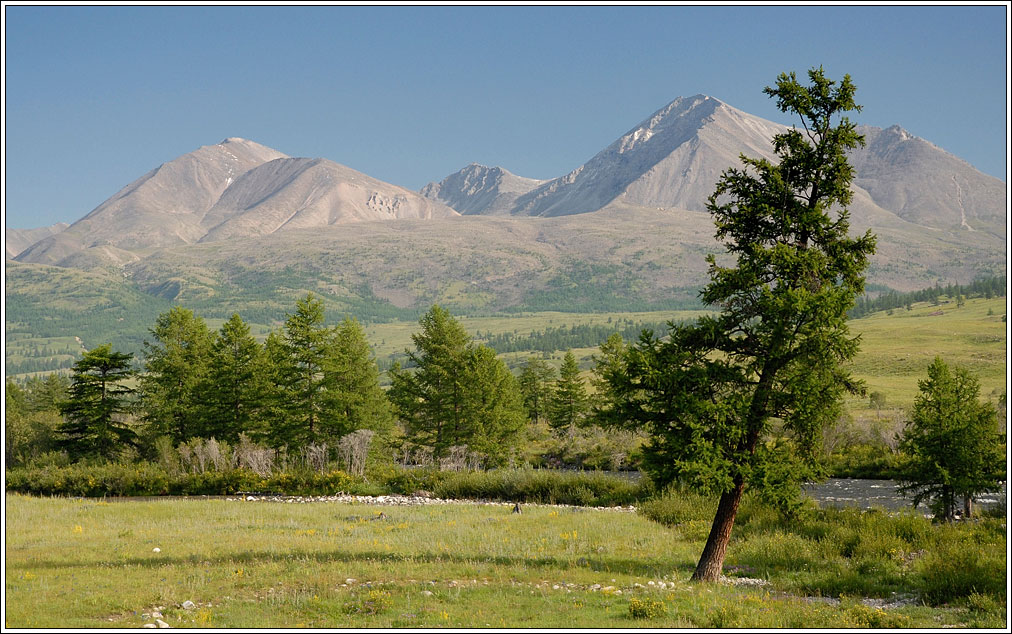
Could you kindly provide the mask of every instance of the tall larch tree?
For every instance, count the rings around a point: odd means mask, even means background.
[[[506,365],[497,357],[494,349],[484,345],[478,345],[472,349],[468,363],[469,384],[466,392],[465,417],[467,424],[466,443],[471,450],[482,455],[486,466],[505,466],[518,455],[526,421],[524,406],[517,381]]]
[[[526,410],[528,419],[535,424],[547,419],[547,411],[556,375],[554,368],[539,357],[531,355],[524,365],[518,379],[518,383]]]
[[[401,368],[398,363],[388,372],[392,382],[389,396],[404,426],[408,437],[418,444],[432,448],[434,457],[440,458],[449,447],[460,443],[465,436],[466,421],[466,405],[469,376],[467,365],[470,355],[471,338],[449,312],[435,304],[420,320],[422,331],[411,336],[416,349],[405,351],[412,368]]]
[[[584,382],[580,374],[580,370],[572,351],[567,351],[559,371],[559,377],[556,382],[549,401],[548,416],[550,424],[557,433],[566,433],[571,438],[575,436],[577,426],[581,425],[588,414],[590,405]]]
[[[236,441],[240,433],[250,433],[257,427],[267,396],[263,349],[250,332],[250,328],[235,312],[217,333],[211,347],[207,371],[199,392],[201,403],[205,410],[205,424],[204,435],[222,440]]]
[[[335,394],[331,384],[333,376],[326,372],[329,355],[333,353],[334,337],[333,330],[325,325],[324,307],[322,301],[310,294],[296,302],[296,311],[286,319],[283,337],[288,360],[287,377],[287,390],[291,399],[287,412],[291,443],[298,445],[316,442],[326,436],[326,428],[331,422],[335,406],[333,401]]]
[[[168,434],[176,443],[205,435],[206,429],[205,409],[201,407],[199,388],[205,378],[213,337],[204,320],[188,309],[178,306],[158,316],[155,326],[150,331],[154,341],[145,341],[145,371],[139,379],[146,420],[158,434]]]
[[[779,75],[775,86],[764,89],[781,111],[798,116],[798,125],[773,137],[777,162],[741,156],[742,167],[725,170],[707,204],[726,254],[720,258],[708,256],[710,281],[700,298],[717,312],[690,325],[670,324],[666,340],[646,333],[628,350],[623,367],[608,370],[613,400],[608,416],[650,432],[651,440],[643,450],[648,469],[661,484],[678,481],[719,496],[717,511],[692,579],[712,582],[719,578],[741,498],[747,487],[784,506],[799,493],[800,482],[819,473],[815,450],[825,425],[835,419],[843,393],[861,390],[844,365],[858,351],[858,338],[849,334],[845,315],[864,288],[864,271],[876,242],[870,232],[851,237],[848,211],[853,173],[846,153],[864,142],[844,113],[861,110],[854,101],[855,87],[848,75],[836,84],[819,68],[808,71],[809,85],[799,83],[794,73]]]
[[[336,410],[326,417],[328,437],[336,438],[360,429],[368,429],[383,435],[389,434],[393,421],[391,405],[379,382],[379,372],[364,329],[358,321],[352,318],[345,318],[336,328],[330,353],[324,365],[324,372],[328,374],[328,387],[334,392],[332,400]]]

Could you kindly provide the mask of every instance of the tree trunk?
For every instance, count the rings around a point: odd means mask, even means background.
[[[963,520],[970,519],[972,515],[972,496],[966,495],[964,499]]]
[[[739,475],[735,480],[735,486],[732,490],[722,494],[714,520],[705,546],[691,580],[711,582],[717,581],[722,573],[724,559],[744,487],[744,481]]]

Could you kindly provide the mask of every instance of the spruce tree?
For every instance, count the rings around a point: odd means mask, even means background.
[[[134,390],[122,384],[134,375],[131,366],[132,355],[113,351],[110,344],[104,344],[84,353],[81,359],[74,364],[68,399],[58,406],[66,421],[57,429],[60,436],[58,444],[72,459],[91,458],[111,459],[129,446],[136,446],[137,435],[123,419],[129,408],[128,398]]]
[[[205,435],[207,422],[204,408],[200,406],[199,386],[204,382],[213,336],[202,319],[186,308],[177,306],[158,316],[155,326],[150,331],[155,341],[145,341],[145,372],[139,380],[145,412],[145,419],[157,434],[168,434],[176,443]]]

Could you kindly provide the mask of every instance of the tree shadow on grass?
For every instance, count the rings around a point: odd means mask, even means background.
[[[212,556],[193,555],[182,557],[153,556],[128,558],[114,562],[104,561],[34,561],[23,564],[7,564],[8,570],[102,567],[163,567],[168,565],[189,566],[233,566],[239,564],[248,565],[265,562],[297,560],[321,563],[348,563],[361,562],[488,565],[566,571],[582,568],[596,572],[625,574],[642,577],[659,578],[674,572],[687,578],[694,569],[694,564],[678,564],[654,560],[615,559],[600,557],[581,557],[575,562],[554,557],[468,556],[450,553],[395,553],[376,551],[349,552],[345,551],[302,551],[294,550],[283,553],[272,551],[248,551]]]

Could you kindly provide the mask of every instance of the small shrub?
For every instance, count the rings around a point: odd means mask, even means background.
[[[344,604],[343,611],[346,614],[356,614],[373,615],[381,613],[391,606],[391,596],[389,592],[380,590],[370,590],[366,595]]]
[[[632,618],[643,619],[650,619],[659,618],[667,615],[667,609],[663,602],[649,599],[642,600],[635,598],[631,598],[629,605],[629,613]]]
[[[857,627],[878,629],[891,628],[898,628],[909,627],[910,621],[909,617],[903,615],[877,608],[870,607],[859,603],[855,603],[847,608],[847,614],[853,619],[854,623]]]

